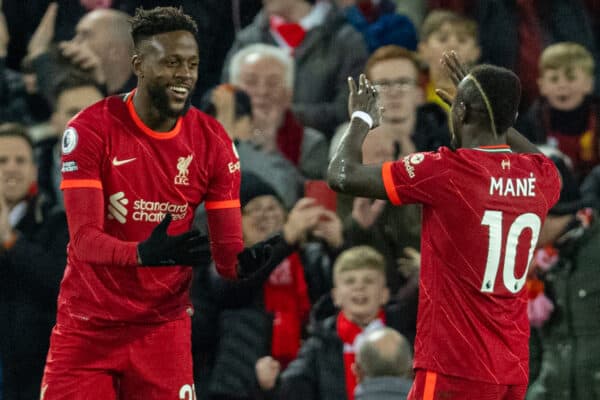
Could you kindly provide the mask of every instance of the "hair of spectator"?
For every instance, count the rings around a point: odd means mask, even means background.
[[[21,138],[27,143],[32,151],[34,146],[32,140],[28,133],[26,127],[18,123],[7,122],[9,123],[4,123],[0,124],[0,138],[12,137]]]
[[[405,59],[411,62],[415,68],[415,79],[418,80],[419,72],[421,68],[421,63],[415,52],[413,52],[405,48],[395,45],[387,45],[379,48],[370,56],[365,65],[365,73],[368,79],[371,79],[371,70],[378,63],[390,60],[401,59]]]
[[[97,89],[101,93],[103,93],[103,89],[97,83],[92,75],[78,69],[70,68],[69,69],[60,74],[58,78],[53,83],[51,90],[51,101],[54,107],[56,106],[61,95],[65,92],[69,90],[84,87],[92,87]]]
[[[234,54],[230,63],[229,72],[230,82],[235,85],[240,85],[240,73],[241,69],[245,64],[255,62],[263,58],[271,58],[281,63],[285,70],[285,83],[289,89],[293,89],[294,81],[295,65],[292,57],[285,51],[275,46],[264,44],[251,44],[241,49]]]
[[[134,44],[137,49],[141,41],[145,40],[157,34],[183,30],[191,33],[197,38],[198,30],[196,22],[188,15],[183,12],[182,8],[168,7],[157,7],[152,9],[146,10],[140,7],[136,9],[135,15],[130,19],[131,29],[131,34]]]
[[[500,67],[485,64],[474,67],[464,79],[473,82],[473,85],[466,85],[462,90],[462,99],[473,106],[476,98],[480,98],[483,105],[489,118],[491,131],[496,135],[504,133],[508,128],[514,124],[518,109],[521,93],[521,85],[518,77],[510,70]]]
[[[571,42],[559,42],[545,48],[540,57],[539,66],[540,74],[547,70],[565,69],[569,68],[578,67],[582,68],[589,76],[594,76],[595,63],[592,54],[583,46],[577,43]]]
[[[368,333],[363,339],[359,341],[356,362],[365,377],[380,377],[385,376],[406,377],[410,376],[412,365],[412,355],[409,342],[405,338],[392,328],[385,327]]]
[[[427,41],[431,35],[441,29],[443,25],[448,24],[459,29],[463,30],[466,34],[474,39],[477,44],[479,41],[478,26],[477,22],[472,19],[452,11],[435,9],[429,12],[422,23],[420,35],[420,41]]]
[[[344,251],[339,255],[334,264],[334,278],[339,276],[343,272],[361,269],[371,269],[379,271],[385,276],[385,261],[383,256],[376,250],[369,246],[364,245],[360,246],[356,246]]]

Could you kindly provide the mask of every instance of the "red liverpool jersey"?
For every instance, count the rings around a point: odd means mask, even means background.
[[[411,154],[398,161],[383,164],[383,178],[388,196],[394,204],[423,203],[420,286],[414,367],[478,381],[507,385],[528,383],[528,348],[529,328],[524,287],[529,263],[547,212],[557,202],[560,191],[560,180],[558,172],[551,160],[540,154],[517,154],[511,152],[507,145],[453,151],[442,146],[437,152]]]
[[[83,188],[101,189],[104,202],[103,232],[128,244],[134,244],[147,238],[168,212],[173,218],[167,234],[174,235],[183,233],[191,229],[195,208],[204,201],[208,209],[239,208],[239,161],[231,140],[221,126],[213,119],[193,108],[177,121],[176,125],[170,132],[155,132],[143,124],[133,107],[133,92],[125,96],[114,96],[107,98],[84,110],[71,121],[63,137],[62,189]],[[58,302],[59,314],[87,320],[129,322],[155,322],[179,318],[184,315],[190,303],[188,294],[192,272],[190,267],[173,266],[165,267],[143,267],[135,265],[101,264],[83,261],[77,254],[74,241],[75,232],[71,232],[66,271],[62,283]]]

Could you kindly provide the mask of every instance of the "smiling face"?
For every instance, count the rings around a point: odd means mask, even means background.
[[[36,178],[37,171],[33,159],[33,152],[27,141],[20,137],[16,136],[4,136],[0,138],[0,175],[3,180],[3,195],[10,207],[24,199]]]
[[[134,56],[133,64],[135,73],[138,77],[138,90],[146,91],[153,105],[161,115],[170,118],[175,118],[185,114],[190,107],[192,95],[197,81],[199,56],[197,43],[193,34],[184,30],[156,34],[144,42],[139,53]]]
[[[368,324],[376,318],[380,309],[389,299],[389,291],[386,285],[384,274],[379,270],[367,267],[341,271],[334,276],[335,287],[332,291],[332,295],[336,306],[339,307],[346,317],[355,323],[363,326]]]
[[[246,247],[251,246],[265,239],[272,234],[282,229],[286,219],[286,214],[285,210],[277,198],[271,195],[265,195],[263,196],[258,196],[249,201],[243,208],[242,213],[242,225],[244,240]]]
[[[581,105],[587,95],[591,94],[594,87],[593,78],[580,67],[566,67],[568,68],[548,69],[544,70],[538,81],[540,92],[547,100],[551,107],[561,111],[569,111],[574,109]]]

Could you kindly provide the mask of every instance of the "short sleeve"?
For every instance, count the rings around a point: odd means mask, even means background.
[[[438,195],[444,188],[447,184],[449,171],[447,158],[443,152],[422,152],[410,154],[397,161],[384,163],[382,169],[382,177],[389,200],[395,205],[415,203],[426,204],[433,204]]]
[[[212,153],[214,157],[212,164],[211,176],[205,199],[205,208],[208,210],[227,208],[240,208],[239,198],[240,182],[241,178],[239,157],[235,146],[221,126],[216,123],[211,128],[219,130],[213,137],[213,141],[214,149]]]
[[[540,158],[543,181],[547,184],[544,192],[548,205],[548,209],[550,209],[558,202],[562,186],[562,180],[558,169],[552,160],[544,155],[535,155]]]
[[[61,146],[62,148],[62,163],[61,170],[62,178],[61,189],[78,188],[102,188],[101,177],[101,169],[102,161],[105,156],[105,147],[102,134],[96,128],[102,124],[89,118],[89,113],[81,113],[71,121],[63,134]]]

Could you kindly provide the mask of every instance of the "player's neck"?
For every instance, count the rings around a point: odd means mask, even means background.
[[[160,113],[160,111],[156,109],[149,97],[136,90],[133,100],[134,109],[141,121],[150,129],[157,132],[168,132],[173,129],[177,121],[177,118],[168,117]]]
[[[485,146],[491,146],[506,145],[507,143],[505,135],[500,135],[495,138],[491,132],[484,135],[480,135],[473,137],[463,137],[462,148],[473,148]]]

